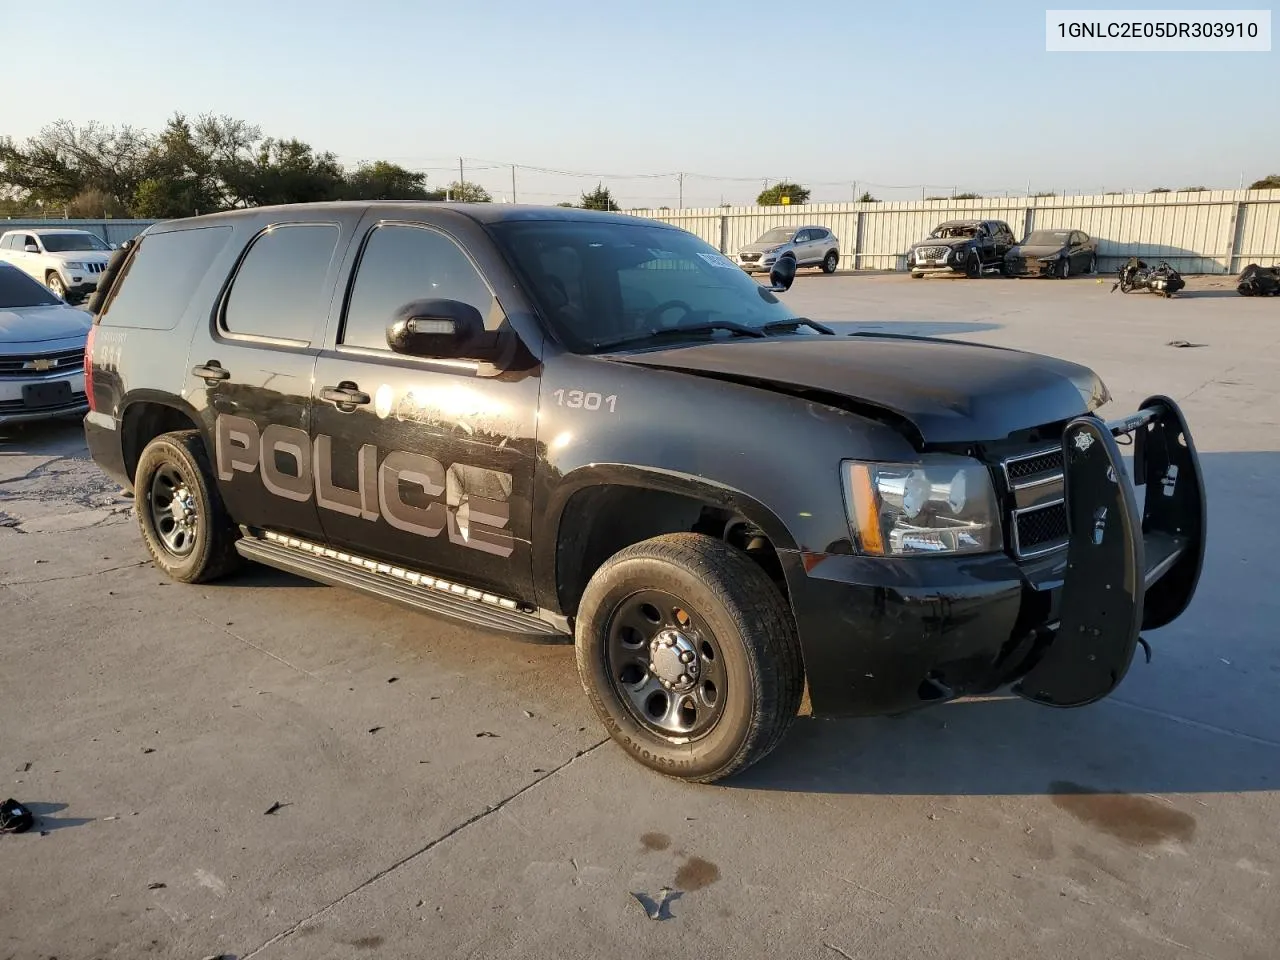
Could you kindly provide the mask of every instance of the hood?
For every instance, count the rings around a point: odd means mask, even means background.
[[[776,248],[790,245],[794,241],[788,241],[776,243],[767,243],[755,242],[747,244],[740,248],[740,252],[753,253],[764,253],[772,250]]]
[[[0,309],[0,353],[7,352],[15,344],[31,344],[86,336],[92,322],[91,316],[84,311],[69,306],[57,305]]]
[[[78,262],[107,264],[111,255],[109,251],[87,250],[80,251],[69,251],[47,252],[46,256],[58,259],[63,262]]]
[[[659,351],[607,356],[610,360],[730,380],[788,392],[813,390],[849,399],[853,408],[864,407],[891,415],[886,419],[909,422],[925,443],[963,443],[1001,440],[1013,432],[1068,419],[1103,405],[1110,397],[1103,382],[1088,368],[1062,360],[1009,349],[948,340],[873,334],[839,337],[805,335],[699,344]]]
[[[1046,258],[1059,253],[1066,247],[1062,244],[1053,245],[1047,244],[1036,244],[1032,245],[1018,245],[1009,250],[1009,255],[1015,257],[1040,258]]]
[[[911,249],[927,246],[938,246],[953,247],[966,245],[972,243],[974,238],[971,237],[967,238],[925,239],[912,244]]]

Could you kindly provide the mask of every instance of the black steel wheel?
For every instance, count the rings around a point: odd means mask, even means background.
[[[748,767],[774,749],[796,716],[803,689],[803,666],[794,624],[786,600],[768,575],[746,555],[717,539],[695,534],[671,534],[632,545],[608,560],[592,577],[581,600],[575,625],[577,665],[587,696],[613,739],[637,761],[666,775],[692,781],[713,782]]]
[[[203,582],[217,578],[236,566],[239,558],[234,548],[236,534],[211,477],[204,443],[198,430],[165,433],[148,443],[139,460],[134,479],[137,515],[143,538],[157,566],[172,578],[184,582]]]

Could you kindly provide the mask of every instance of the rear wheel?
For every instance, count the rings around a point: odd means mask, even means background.
[[[612,557],[592,577],[579,606],[575,641],[578,672],[594,709],[614,740],[637,761],[656,771],[685,780],[709,783],[743,770],[772,751],[797,715],[803,688],[803,668],[793,620],[780,590],[751,559],[718,539],[695,534],[671,534],[635,544]]]
[[[49,271],[46,276],[46,285],[50,291],[60,298],[66,300],[67,298],[67,289],[65,284],[60,275],[55,271]]]
[[[134,480],[138,518],[143,538],[157,566],[175,580],[194,583],[212,580],[225,574],[239,563],[234,546],[236,535],[211,476],[204,444],[198,430],[165,433],[150,442],[140,457]]]
[[[828,252],[821,265],[822,271],[827,274],[832,274],[836,271],[838,264],[838,253],[835,251]]]

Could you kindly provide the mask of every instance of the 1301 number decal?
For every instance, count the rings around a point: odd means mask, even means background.
[[[559,389],[554,392],[557,404],[570,408],[594,411],[603,409],[610,413],[616,412],[617,395],[603,396],[599,393]]]

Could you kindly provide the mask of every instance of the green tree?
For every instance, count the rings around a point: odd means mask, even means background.
[[[868,191],[864,191],[858,199],[858,202],[863,203],[867,203],[880,202]]]
[[[110,127],[91,122],[81,126],[65,120],[57,120],[20,145],[9,137],[0,138],[0,187],[6,187],[33,201],[61,207],[88,190],[94,189],[118,200],[129,200],[145,175],[153,140],[146,132],[128,126]]]
[[[593,192],[581,194],[580,208],[593,210],[616,211],[620,210],[620,206],[614,201],[608,188],[604,187],[599,183]]]
[[[572,203],[567,201],[561,201],[556,204],[557,207],[568,208],[573,208],[576,206]]]
[[[1253,182],[1248,189],[1254,190],[1265,189],[1280,189],[1280,174],[1272,174]]]
[[[1168,193],[1172,191],[1168,188],[1164,187],[1155,187],[1148,191],[1150,193]]]
[[[954,195],[951,199],[960,200],[968,200],[983,199],[981,194],[970,192],[966,192],[964,193],[959,193]]]
[[[1058,196],[1054,191],[1041,191],[1033,194],[1032,197],[1043,198],[1050,198]]]
[[[454,181],[446,188],[449,199],[459,202],[492,202],[492,197],[486,189],[480,185],[472,182]]]
[[[1199,186],[1191,186],[1180,188],[1179,193],[1192,192],[1207,192],[1211,188],[1201,185]]]
[[[801,185],[784,181],[780,182],[763,190],[757,197],[757,204],[763,206],[772,206],[781,205],[783,196],[788,197],[789,205],[799,205],[807,203],[811,194],[809,189]]]
[[[386,161],[377,161],[369,164],[361,164],[357,169],[346,174],[345,181],[341,192],[344,199],[359,200],[420,200],[429,198],[425,184],[426,175]]]

